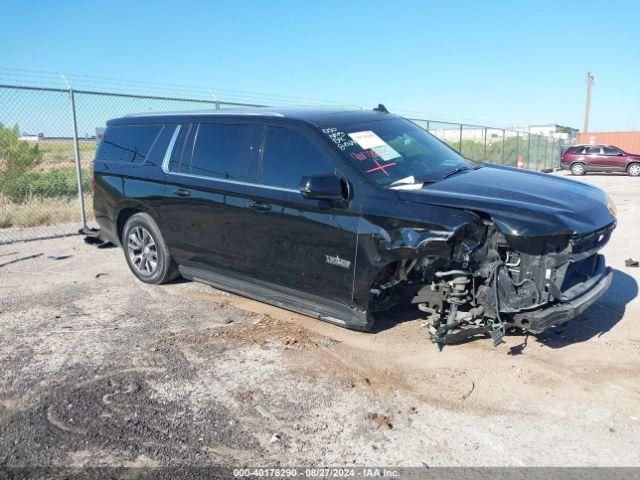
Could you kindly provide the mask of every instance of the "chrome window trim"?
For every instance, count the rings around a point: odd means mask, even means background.
[[[234,111],[231,109],[222,109],[220,110],[215,110],[187,111],[167,112],[147,113],[149,112],[141,113],[133,113],[125,115],[126,118],[136,118],[172,116],[238,116],[274,117],[282,118],[286,115],[276,112],[266,112],[250,111],[244,112]]]
[[[273,190],[289,192],[294,193],[300,193],[299,190],[282,187],[275,186],[242,181],[212,177],[203,176],[194,174],[178,172],[166,172],[174,175],[195,178],[206,180],[213,180],[213,181],[229,183],[238,185],[264,188]]]
[[[182,125],[178,124],[176,127],[165,153],[161,167],[164,173],[169,173],[169,165],[170,159],[172,155],[174,147]]]

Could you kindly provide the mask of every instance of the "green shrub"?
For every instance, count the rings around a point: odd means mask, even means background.
[[[13,179],[6,184],[4,190],[5,195],[15,202],[23,203],[34,197],[41,198],[48,198],[64,196],[72,196],[77,195],[77,186],[75,169],[64,169],[54,170],[47,172],[27,172]],[[83,171],[83,187],[84,191],[89,191],[89,171]]]
[[[4,191],[7,185],[34,167],[41,161],[42,155],[37,145],[26,141],[19,141],[19,128],[17,124],[12,128],[8,128],[0,123],[0,192]]]

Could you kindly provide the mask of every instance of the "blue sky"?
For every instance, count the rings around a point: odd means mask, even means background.
[[[640,130],[640,2],[544,1],[529,2],[417,1],[286,1],[170,2],[130,1],[89,2],[4,2],[0,24],[0,67],[73,73],[143,81],[193,85],[322,99],[360,105],[386,104],[388,108],[421,111],[434,118],[483,122],[505,126],[559,123],[581,128],[584,109],[585,71],[594,71],[597,79],[593,90],[591,130]]]

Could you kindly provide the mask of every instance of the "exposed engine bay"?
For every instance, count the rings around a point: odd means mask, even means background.
[[[606,288],[610,281],[610,270],[604,266],[604,258],[597,253],[608,241],[616,222],[589,234],[550,236],[529,238],[507,237],[489,220],[484,220],[484,229],[478,228],[459,234],[445,254],[441,251],[433,255],[425,251],[423,256],[400,260],[391,264],[380,272],[371,290],[371,308],[373,312],[384,310],[401,303],[411,303],[428,316],[424,325],[428,330],[432,342],[441,350],[444,345],[457,343],[475,336],[490,336],[496,346],[508,329],[519,329],[537,334],[552,326],[575,317],[591,304],[587,298],[591,290]],[[579,309],[571,302],[579,297]],[[601,292],[592,296],[594,301]]]

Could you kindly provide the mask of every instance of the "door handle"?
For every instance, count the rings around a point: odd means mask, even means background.
[[[248,207],[254,210],[263,211],[267,211],[271,210],[271,204],[269,203],[259,202],[253,201],[248,204]]]
[[[186,189],[178,188],[173,191],[174,195],[175,195],[179,197],[188,197],[191,195],[191,191]]]

